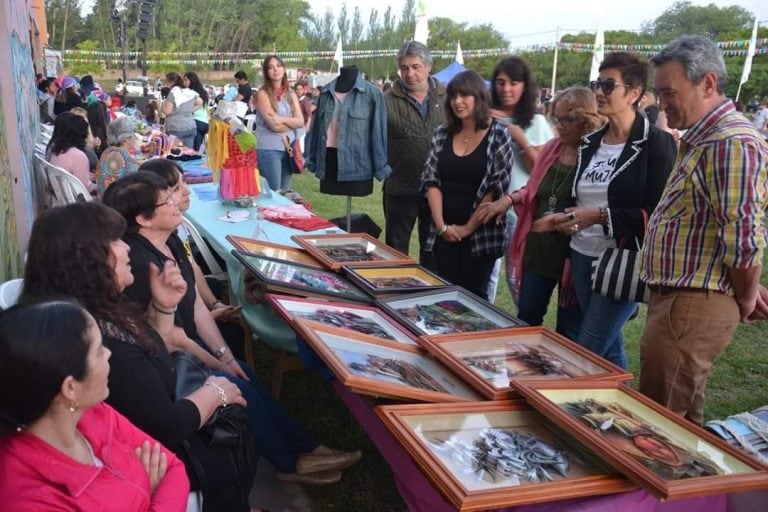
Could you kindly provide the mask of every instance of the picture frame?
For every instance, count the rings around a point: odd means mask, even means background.
[[[232,255],[255,275],[262,289],[266,292],[274,292],[309,297],[323,298],[330,300],[370,303],[371,299],[369,295],[343,276],[325,269],[306,266],[288,261],[269,258],[249,253],[240,252],[233,250]]]
[[[381,265],[383,266],[357,267],[346,266],[342,268],[352,280],[373,296],[380,296],[407,293],[421,292],[450,286],[450,283],[420,265]]]
[[[294,324],[296,317],[351,330],[386,340],[413,346],[418,345],[414,335],[378,308],[359,304],[340,302],[331,303],[327,301],[312,299],[307,299],[275,294],[266,294],[265,298],[273,307],[278,314],[289,324]]]
[[[586,446],[649,492],[659,498],[671,500],[716,494],[747,491],[768,488],[768,468],[701,427],[688,421],[638,392],[616,381],[518,381],[517,389],[534,408],[582,441]]]
[[[521,320],[517,319],[477,296],[458,286],[451,286],[436,290],[393,297],[379,298],[376,304],[419,336],[478,331],[523,326],[527,325]]]
[[[634,377],[631,373],[604,359],[545,326],[533,326],[502,329],[484,332],[470,332],[421,337],[421,345],[458,375],[482,396],[487,399],[494,400],[519,397],[514,385],[517,380],[546,379],[590,380],[607,380],[628,381]]]
[[[354,267],[379,266],[383,264],[416,264],[415,260],[365,233],[342,233],[338,234],[306,235],[294,235],[290,238],[328,268],[336,271],[340,270],[343,266]]]
[[[227,235],[225,238],[240,252],[254,254],[274,259],[287,261],[316,268],[326,268],[305,250],[293,247],[235,235]]]
[[[295,328],[341,382],[356,393],[403,400],[433,402],[479,401],[478,395],[462,381],[422,349],[417,347],[389,341],[348,330],[334,327],[307,320],[295,319]]]
[[[460,511],[477,511],[619,492],[636,488],[635,484],[588,452],[581,444],[533,409],[521,399],[504,401],[428,404],[382,405],[376,408],[377,414],[428,478],[450,503]],[[547,454],[546,461],[539,463],[519,455],[528,449]],[[532,439],[526,436],[532,436],[533,441],[524,445],[518,441]],[[486,455],[493,450],[494,456]]]

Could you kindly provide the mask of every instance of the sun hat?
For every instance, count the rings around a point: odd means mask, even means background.
[[[69,88],[77,85],[77,81],[74,78],[70,76],[65,76],[61,83],[61,88],[63,89],[67,89]]]

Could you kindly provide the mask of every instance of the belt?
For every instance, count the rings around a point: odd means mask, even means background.
[[[704,288],[686,287],[675,287],[664,285],[653,284],[649,284],[648,287],[649,290],[655,293],[663,295],[667,295],[675,293],[685,292],[694,293],[715,293],[722,294],[723,292],[716,290],[708,289]]]

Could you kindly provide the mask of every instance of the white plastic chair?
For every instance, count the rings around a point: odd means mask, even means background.
[[[0,310],[8,309],[16,304],[20,295],[23,285],[23,279],[20,278],[7,281],[1,284],[0,285]]]
[[[202,257],[211,272],[211,276],[219,280],[227,280],[228,276],[226,272],[221,267],[202,236],[196,228],[187,218],[183,218],[183,223],[192,239],[199,250]]]
[[[44,207],[52,207],[61,206],[76,202],[83,202],[92,201],[93,199],[90,193],[79,179],[67,171],[50,163],[38,155],[35,155],[38,166],[37,172],[39,173],[35,180],[40,192],[39,198],[45,198],[44,203]]]
[[[248,129],[252,132],[254,131],[254,126],[256,119],[256,115],[254,114],[249,114],[244,117],[245,124]]]

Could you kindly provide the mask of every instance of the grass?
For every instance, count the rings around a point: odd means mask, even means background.
[[[329,488],[309,488],[316,510],[374,512],[402,511],[406,509],[395,487],[390,470],[368,438],[335,394],[330,386],[317,375],[304,372],[295,372],[286,376],[283,387],[282,402],[294,418],[311,429],[319,441],[337,448],[362,450],[365,458],[356,467],[346,470],[341,482]],[[768,355],[765,323],[749,325],[740,325],[732,342],[717,361],[709,383],[705,406],[705,419],[722,418],[739,412],[748,411],[768,403],[768,387],[764,378],[768,373]],[[314,211],[328,219],[346,215],[346,197],[320,194],[318,182],[311,174],[294,176],[292,188],[300,193],[312,204]],[[624,327],[625,348],[628,356],[630,371],[639,375],[639,342],[645,323],[645,305],[637,317]],[[383,229],[384,225],[381,201],[381,185],[376,181],[373,193],[368,197],[352,199],[352,213],[366,213]],[[260,343],[256,349],[257,371],[269,382],[276,354]],[[516,312],[503,278],[498,289],[496,305],[505,311]],[[554,328],[554,306],[550,308],[544,324]],[[411,239],[410,252],[413,256],[418,254],[418,245],[415,235]],[[762,281],[768,283],[768,270],[764,263]]]

